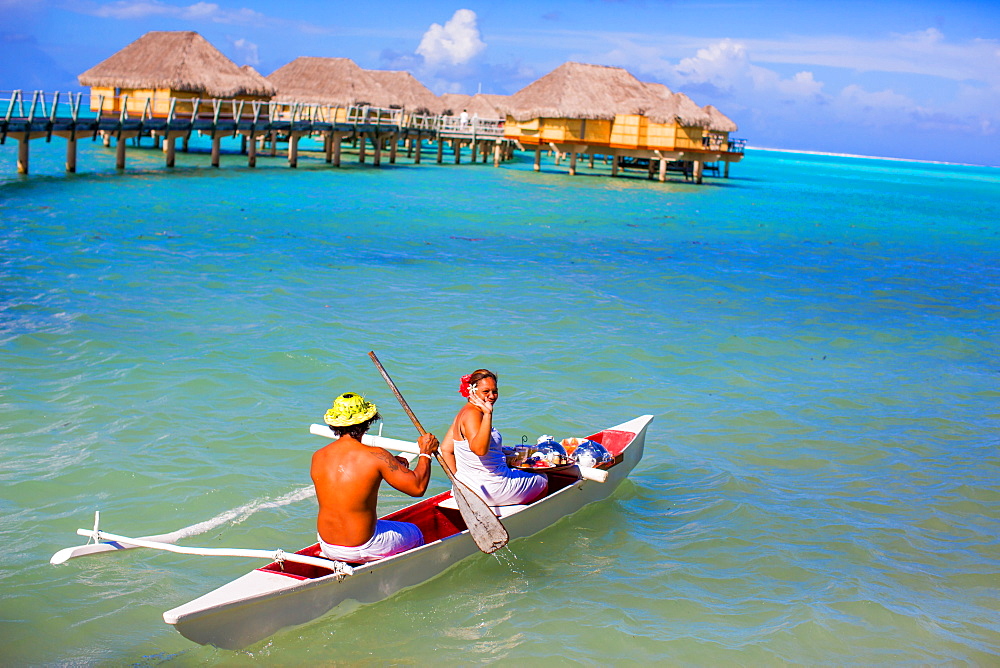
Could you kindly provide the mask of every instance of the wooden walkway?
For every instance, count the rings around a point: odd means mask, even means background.
[[[162,143],[167,168],[175,165],[176,140],[181,139],[185,151],[193,133],[212,138],[212,167],[220,167],[221,139],[242,136],[242,149],[249,167],[255,167],[259,148],[277,156],[277,144],[287,143],[288,165],[294,168],[298,165],[299,141],[303,136],[322,140],[326,163],[340,166],[344,139],[357,143],[359,162],[365,163],[370,145],[373,165],[380,165],[383,151],[388,150],[390,163],[394,163],[400,142],[404,143],[409,156],[427,140],[437,145],[437,163],[443,162],[444,145],[449,142],[456,164],[461,162],[463,146],[470,146],[473,163],[480,154],[485,162],[490,151],[495,165],[512,156],[514,144],[504,137],[502,122],[475,119],[465,122],[455,117],[408,114],[405,110],[360,106],[341,107],[321,104],[209,99],[170,99],[168,114],[154,115],[150,100],[146,100],[141,113],[131,112],[128,97],[91,99],[86,93],[51,94],[35,91],[29,100],[20,90],[0,98],[0,145],[12,138],[18,142],[17,173],[29,174],[30,140],[59,138],[66,139],[66,171],[77,171],[77,140],[101,138],[107,147],[115,140],[117,169],[126,169],[127,140],[149,136]],[[415,151],[414,163],[420,163],[422,150]]]

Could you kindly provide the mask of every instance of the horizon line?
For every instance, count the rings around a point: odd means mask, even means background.
[[[748,143],[745,148],[754,150],[789,153],[797,153],[811,155],[834,157],[843,157],[904,162],[913,162],[917,163],[952,166],[975,167],[991,168],[998,169],[1000,165],[992,165],[943,161],[939,161],[920,159],[845,153],[780,148],[759,146],[755,146]]]

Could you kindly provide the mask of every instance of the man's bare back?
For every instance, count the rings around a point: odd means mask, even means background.
[[[365,445],[351,436],[346,434],[318,451],[312,456],[311,473],[319,504],[317,527],[320,538],[331,545],[358,546],[371,539],[375,531],[378,491],[382,480],[386,480],[392,487],[411,496],[418,497],[424,495],[430,479],[430,455],[438,448],[438,440],[431,434],[425,434],[417,441],[421,452],[429,456],[420,456],[414,470],[409,469],[404,459],[395,457],[384,449]]]

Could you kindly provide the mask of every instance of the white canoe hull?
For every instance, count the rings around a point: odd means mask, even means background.
[[[240,649],[267,637],[282,628],[308,622],[337,608],[339,612],[349,612],[359,605],[380,601],[403,589],[425,582],[459,561],[479,551],[467,529],[432,541],[416,549],[368,564],[355,566],[353,574],[345,577],[332,573],[318,577],[298,578],[266,569],[255,570],[199,598],[164,613],[164,620],[192,641],[228,649]],[[614,465],[608,468],[608,479],[604,484],[579,478],[531,505],[503,507],[500,513],[511,540],[532,535],[590,503],[608,497],[628,475],[642,457],[646,429],[654,417],[643,416],[599,433],[620,432],[634,434]],[[450,498],[449,491],[408,507],[427,505],[432,507]]]

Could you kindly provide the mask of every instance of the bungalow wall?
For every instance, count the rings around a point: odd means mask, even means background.
[[[110,112],[121,112],[119,93],[119,89],[108,87],[91,87],[90,100],[90,110],[95,112],[100,111],[107,113]]]
[[[617,114],[615,118],[611,129],[610,146],[617,148],[629,148],[634,149],[646,146],[649,122],[646,117],[639,115]]]
[[[659,124],[650,122],[647,129],[647,145],[649,149],[668,150],[697,149],[703,148],[702,134],[703,130],[699,127],[682,126],[676,123]]]
[[[653,123],[647,117],[637,114],[617,114],[613,121],[596,119],[539,118],[518,122],[508,115],[505,127],[505,137],[521,141],[525,145],[553,143],[585,143],[590,145],[629,149],[670,150],[703,149],[702,128],[683,126],[676,123]]]
[[[611,121],[599,119],[539,118],[518,122],[508,115],[504,126],[506,138],[519,140],[525,144],[579,142],[592,144],[607,145],[611,139]]]
[[[524,143],[529,144],[535,144],[539,143],[538,133],[541,119],[537,118],[526,121],[516,121],[512,116],[508,115],[505,122],[505,137],[511,139],[520,140]]]

